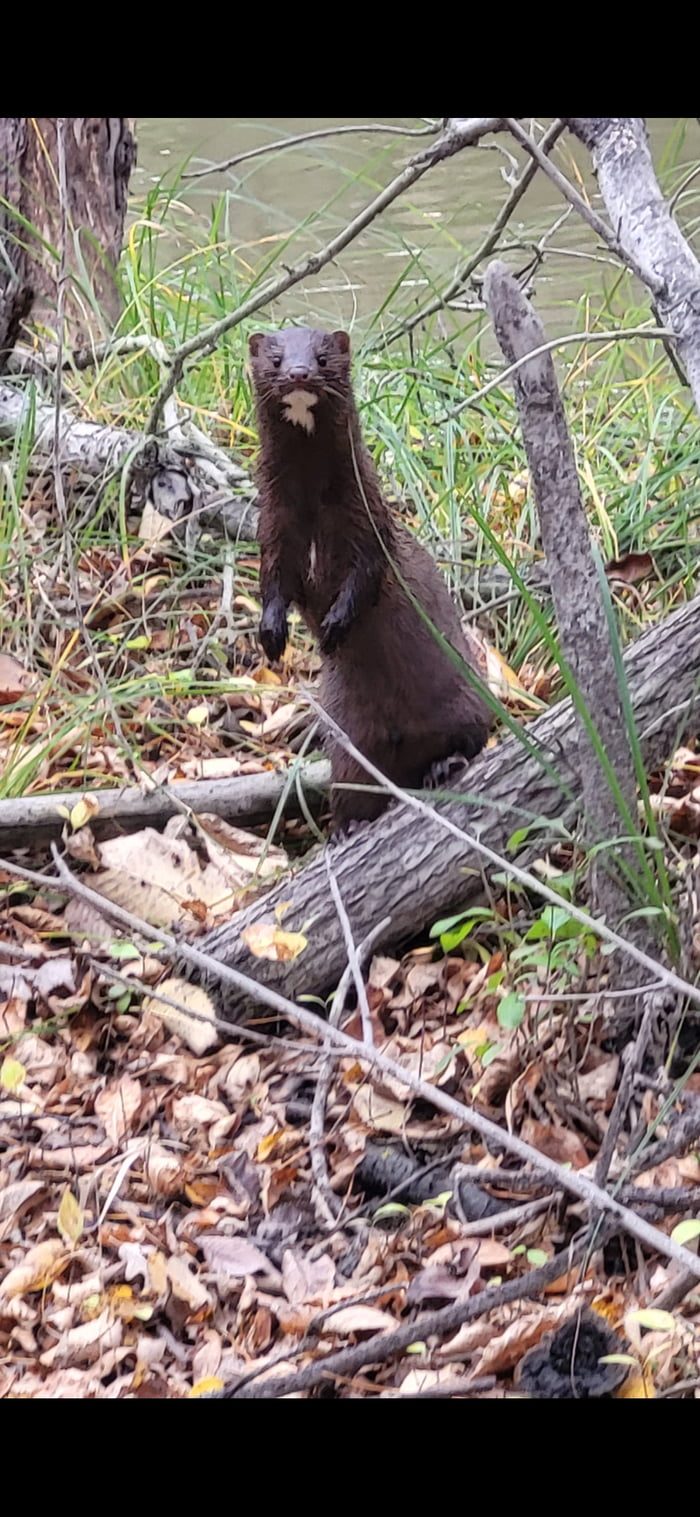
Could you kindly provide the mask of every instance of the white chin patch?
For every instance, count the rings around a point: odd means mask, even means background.
[[[313,415],[313,408],[318,400],[316,395],[303,389],[299,389],[289,393],[283,400],[283,415],[284,419],[301,427],[308,433],[313,433],[315,426],[315,419]]]

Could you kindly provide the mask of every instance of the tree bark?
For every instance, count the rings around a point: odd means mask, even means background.
[[[466,903],[481,890],[483,865],[478,855],[435,823],[418,822],[409,806],[399,806],[332,849],[332,865],[356,943],[364,939],[377,921],[391,913],[391,922],[377,947],[399,945],[439,916]],[[347,961],[342,928],[330,904],[325,856],[320,856],[290,880],[202,940],[203,950],[293,999],[302,994],[322,995],[338,982]],[[581,799],[576,730],[571,701],[567,699],[526,727],[527,738],[549,762],[547,770],[517,737],[510,737],[475,760],[465,776],[463,791],[475,800],[440,805],[440,811],[504,855],[512,832],[535,818],[574,820]],[[645,761],[650,767],[662,763],[696,711],[700,668],[700,596],[637,639],[625,656],[626,674]],[[304,933],[308,947],[293,961],[284,963],[255,958],[242,941],[241,932],[257,920],[275,921],[276,910],[285,929]],[[228,988],[210,987],[223,995],[224,1015],[240,1022],[256,1005]],[[518,854],[518,862],[525,862],[544,845],[541,834]]]
[[[678,352],[692,391],[696,409],[700,414],[700,264],[670,212],[658,184],[649,147],[644,118],[565,118],[568,126],[591,153],[592,163],[609,218],[622,252],[628,256],[651,293],[660,324],[675,332]]]
[[[12,208],[20,205],[22,193],[20,170],[26,143],[26,120],[22,118],[0,118],[0,254],[0,373],[5,372],[9,358],[17,340],[22,323],[28,317],[34,297],[28,250],[18,228]]]
[[[95,332],[111,330],[121,312],[115,273],[122,246],[129,177],[136,158],[136,146],[126,118],[66,118],[66,164],[68,187],[68,233],[66,253],[70,275],[66,305],[67,331],[76,345]],[[51,249],[59,249],[61,216],[58,189],[56,118],[0,118],[0,191],[10,206],[0,210],[0,237],[13,271],[8,284],[34,291],[34,318],[52,329],[55,325],[58,261]],[[0,283],[5,283],[5,270],[0,266]],[[18,217],[31,224],[30,232]]]
[[[576,713],[585,839],[589,846],[611,844],[607,850],[594,855],[589,874],[592,909],[615,927],[634,905],[618,864],[624,860],[633,876],[638,860],[631,845],[621,846],[615,839],[629,837],[636,823],[636,787],[633,759],[624,716],[600,583],[596,570],[572,446],[551,353],[541,353],[522,364],[513,381],[547,565],[561,648],[615,779],[628,817],[621,813],[583,715]],[[509,365],[545,344],[545,332],[535,310],[506,266],[494,260],[489,266],[484,281],[484,294],[498,341]]]

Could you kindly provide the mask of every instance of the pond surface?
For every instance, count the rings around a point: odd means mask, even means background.
[[[278,302],[274,313],[280,320],[300,314],[326,325],[354,325],[365,331],[381,319],[387,301],[393,313],[408,314],[447,281],[487,234],[508,193],[514,170],[524,161],[522,154],[505,132],[429,171],[329,265]],[[354,217],[430,138],[401,136],[401,129],[418,127],[420,118],[375,118],[392,132],[330,136],[263,155],[179,185],[172,224],[208,227],[215,202],[226,199],[218,236],[231,241],[242,272],[254,268],[289,238],[283,261],[293,263],[322,245]],[[555,334],[576,329],[576,303],[588,292],[596,302],[614,283],[618,267],[574,211],[570,215],[552,183],[539,173],[516,209],[507,233],[508,261],[515,269],[528,263],[529,248],[546,235],[546,257],[536,279],[537,305],[548,329]],[[131,185],[135,211],[154,182],[172,183],[180,169],[200,169],[298,133],[346,124],[363,125],[359,118],[139,118],[136,123],[138,162]],[[677,187],[694,163],[700,162],[700,128],[695,118],[647,118],[656,171],[667,189]],[[600,205],[586,152],[565,132],[553,155],[561,169],[580,178],[595,205]],[[693,231],[700,198],[700,178],[689,187],[678,208],[681,224]]]

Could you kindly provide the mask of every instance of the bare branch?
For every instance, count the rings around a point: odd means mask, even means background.
[[[584,331],[554,338],[540,344],[529,353],[519,358],[474,394],[467,396],[452,409],[439,419],[437,425],[442,425],[447,421],[456,418],[465,408],[476,407],[490,393],[515,375],[530,358],[537,358],[558,348],[577,343],[592,343],[620,341],[630,338],[649,338],[665,342],[674,335],[670,328],[657,326],[638,327],[614,329],[596,332]]]
[[[467,845],[473,852],[558,909],[562,909],[562,897],[541,880],[487,846],[480,838],[455,824],[451,818],[407,791],[402,791],[357,749],[338,725],[307,691],[307,698],[326,726],[347,751],[381,787],[407,806]],[[571,902],[567,902],[565,908],[568,915],[592,933],[638,963],[666,986],[700,1005],[700,988],[695,987],[633,943],[628,941],[598,918],[593,917]]]
[[[482,888],[483,869],[480,856],[470,850],[462,830],[447,834],[442,823],[426,809],[424,825],[416,826],[415,799],[394,790],[404,802],[334,848],[334,867],[356,940],[361,940],[390,905],[392,924],[384,944],[401,945],[425,923],[474,900]],[[474,760],[445,808],[445,815],[457,824],[468,816],[471,829],[502,858],[512,858],[508,843],[514,829],[546,816],[555,828],[574,820],[581,797],[572,702],[566,699]],[[673,742],[680,741],[696,708],[700,669],[700,595],[643,635],[625,652],[624,661],[645,764],[653,767],[665,763]],[[302,993],[322,994],[338,982],[347,958],[336,918],[328,910],[326,873],[322,857],[310,861],[294,878],[206,936],[205,948],[226,963],[248,969],[251,960],[240,937],[241,930],[259,921],[274,920],[274,912],[284,901],[287,927],[314,923],[305,954],[283,965],[262,959],[255,965],[255,977],[295,998]],[[527,837],[518,862],[527,862],[545,843],[540,830]],[[242,1021],[240,1002],[232,994],[228,1011]]]
[[[184,180],[196,180],[211,174],[224,172],[240,164],[274,152],[319,140],[351,134],[386,134],[395,137],[419,137],[435,135],[441,129],[439,121],[432,121],[419,128],[404,128],[374,123],[350,124],[313,130],[284,138],[244,151],[225,160],[200,169],[185,171],[180,178]]]
[[[369,1364],[381,1364],[401,1354],[415,1342],[435,1338],[441,1341],[455,1333],[464,1324],[514,1301],[535,1297],[553,1280],[569,1275],[586,1253],[587,1241],[583,1240],[557,1254],[545,1264],[512,1281],[489,1287],[476,1295],[420,1316],[388,1332],[376,1334],[367,1341],[318,1359],[294,1372],[274,1378],[247,1380],[245,1384],[237,1383],[211,1395],[211,1399],[277,1399],[293,1392],[309,1390],[320,1384],[327,1384],[333,1375],[351,1376]]]

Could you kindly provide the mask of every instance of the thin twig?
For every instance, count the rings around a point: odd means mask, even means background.
[[[553,1205],[550,1195],[526,1203],[513,1206],[501,1212],[460,1224],[460,1238],[488,1236],[511,1226],[517,1226],[549,1209]]]
[[[358,999],[360,1009],[363,1041],[371,1047],[374,1041],[371,1017],[365,986],[349,921],[332,867],[330,851],[326,850],[325,861],[329,884],[345,941],[348,960]],[[384,925],[389,925],[389,918]]]
[[[440,426],[457,417],[466,407],[475,407],[492,391],[501,386],[526,363],[530,360],[561,347],[574,343],[593,343],[623,340],[627,338],[646,337],[664,342],[675,335],[670,329],[661,327],[645,327],[611,330],[600,332],[579,332],[551,339],[532,350],[509,366],[473,395],[467,396],[435,423]]]
[[[672,1131],[667,1139],[645,1147],[628,1167],[625,1178],[633,1178],[640,1173],[657,1166],[666,1160],[677,1156],[686,1150],[700,1138],[700,1101],[675,1122]]]
[[[213,1394],[212,1399],[277,1399],[291,1393],[309,1390],[328,1381],[335,1375],[350,1375],[370,1364],[383,1364],[403,1353],[415,1342],[435,1338],[442,1342],[468,1322],[518,1300],[537,1297],[553,1280],[569,1274],[586,1252],[587,1239],[556,1255],[544,1265],[520,1277],[443,1308],[427,1313],[390,1331],[377,1334],[368,1341],[340,1351],[292,1373],[275,1379],[257,1380],[239,1388],[235,1385]]]
[[[396,137],[419,137],[433,135],[440,131],[440,122],[430,122],[419,128],[401,128],[379,123],[357,124],[347,124],[336,127],[321,128],[291,136],[244,151],[225,160],[200,169],[186,171],[180,176],[184,180],[196,180],[213,173],[222,173],[240,164],[267,154],[321,139],[351,134],[387,134]]]
[[[450,125],[436,141],[413,158],[405,168],[338,234],[322,248],[265,285],[245,301],[233,312],[179,346],[173,352],[168,376],[158,392],[147,427],[148,433],[156,433],[160,428],[165,407],[182,376],[187,359],[197,354],[212,352],[223,335],[305,278],[317,273],[357,237],[380,213],[433,167],[500,127],[502,118],[471,118],[456,125]]]
[[[675,1274],[663,1290],[649,1303],[653,1309],[674,1311],[691,1292],[697,1291],[698,1281],[696,1274],[690,1271],[682,1270]]]
[[[337,1199],[331,1190],[326,1159],[324,1134],[326,1106],[334,1069],[334,1053],[330,1050],[325,1050],[319,1071],[310,1115],[309,1132],[310,1161],[317,1200],[323,1213],[334,1228],[337,1218],[334,1214],[338,1206]],[[328,1021],[330,1026],[338,1027],[344,1010],[349,989],[353,979],[353,967],[349,960],[333,998]],[[375,943],[388,926],[390,919],[385,917],[362,941],[356,952],[356,957],[360,964],[367,959]]]

